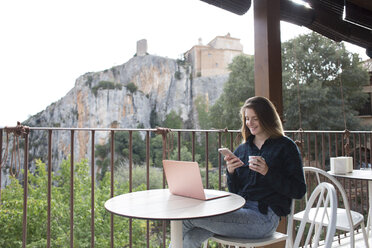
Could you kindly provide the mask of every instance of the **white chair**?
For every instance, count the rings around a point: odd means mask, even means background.
[[[336,229],[337,213],[337,194],[335,189],[333,185],[329,183],[322,182],[314,189],[306,205],[301,223],[297,232],[296,238],[293,246],[294,248],[303,247],[308,247],[317,248],[319,245],[322,232],[324,226],[327,230],[324,236],[325,238],[322,247],[328,248],[332,247],[333,240],[335,233]],[[310,222],[310,225],[306,231],[306,235],[304,236],[305,232],[305,228]],[[301,244],[301,240],[305,240],[304,244]],[[327,211],[321,211],[325,209]]]
[[[368,242],[368,238],[365,227],[364,220],[364,216],[360,213],[350,210],[348,199],[345,191],[343,187],[338,180],[329,174],[325,171],[318,168],[312,167],[304,167],[305,179],[309,176],[313,176],[311,180],[316,180],[317,184],[321,183],[322,179],[326,179],[334,185],[340,193],[341,195],[344,208],[338,207],[337,210],[337,216],[336,229],[351,233],[350,234],[350,247],[355,248],[355,239],[354,230],[360,226],[361,227],[365,243],[365,247],[368,248],[369,246]],[[304,211],[294,214],[293,219],[296,220],[301,221],[304,215]],[[313,208],[310,212],[311,216],[315,210]],[[308,182],[308,187],[312,186]],[[304,199],[307,200],[307,194]]]
[[[315,224],[319,227],[325,226],[324,225],[323,221],[326,220],[327,226],[327,232],[324,247],[327,248],[331,247],[331,246],[335,232],[335,227],[337,215],[337,196],[334,187],[328,183],[321,183],[316,187],[307,203],[304,213],[304,218],[299,227],[294,244],[292,239],[293,233],[293,221],[292,217],[294,210],[294,199],[292,202],[291,213],[288,217],[287,234],[283,234],[276,231],[273,236],[262,239],[244,239],[234,238],[216,235],[209,239],[225,245],[231,245],[237,247],[258,247],[275,243],[286,240],[286,247],[291,247],[298,248],[303,237],[306,224],[310,222],[311,224],[305,241],[304,247],[310,246],[316,248],[319,243],[322,228],[313,229]],[[326,213],[323,211],[316,211],[317,214],[309,216],[309,213],[315,203],[316,203],[315,209],[317,210],[322,207],[328,209],[326,217],[325,215],[318,217],[318,213]],[[208,240],[204,244],[205,248]],[[314,241],[316,243],[309,243]],[[315,219],[310,219],[312,217]]]
[[[272,236],[260,239],[252,239],[234,238],[225,236],[215,235],[208,239],[225,245],[231,246],[235,246],[235,248],[244,247],[257,247],[264,246],[276,243],[283,241],[286,241],[286,248],[290,248],[291,242],[287,242],[287,240],[292,240],[292,232],[288,231],[293,229],[293,222],[294,206],[295,200],[292,200],[291,207],[291,213],[287,216],[287,234],[279,232],[274,232]],[[208,247],[207,246],[208,240],[206,240],[203,245],[204,248]]]
[[[208,239],[214,241],[215,241],[224,245],[233,246],[236,248],[243,247],[259,247],[272,244],[283,241],[286,241],[289,235],[278,232],[276,232],[271,236],[266,238],[260,239],[246,239],[234,238],[217,235],[216,235]],[[204,248],[206,248],[208,240],[204,242]]]

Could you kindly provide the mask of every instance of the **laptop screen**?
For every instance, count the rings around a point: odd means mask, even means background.
[[[203,186],[199,166],[197,162],[183,161],[167,160],[163,160],[163,166],[168,186],[171,193],[177,195],[199,199],[204,200],[208,200],[205,195]],[[217,195],[214,195],[209,198],[215,198],[225,196],[230,194],[228,192],[219,191]]]

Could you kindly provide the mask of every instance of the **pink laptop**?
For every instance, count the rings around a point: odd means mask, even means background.
[[[213,195],[204,191],[199,166],[197,162],[181,161],[167,160],[163,160],[163,166],[165,174],[169,189],[172,194],[204,200],[209,200],[227,196],[231,193],[228,192],[220,191],[213,191]]]

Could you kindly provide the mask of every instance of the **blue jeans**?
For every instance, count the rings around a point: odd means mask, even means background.
[[[244,207],[233,212],[217,216],[197,219],[183,220],[183,248],[197,248],[201,246],[204,241],[215,234],[233,237],[244,238],[261,238],[269,236],[274,233],[279,223],[279,217],[269,207],[266,215],[259,212],[258,207],[258,202],[248,200]]]

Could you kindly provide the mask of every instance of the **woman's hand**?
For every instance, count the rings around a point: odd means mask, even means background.
[[[249,156],[252,158],[249,161],[249,167],[250,169],[259,173],[263,175],[266,175],[268,171],[269,168],[268,167],[265,160],[260,156]]]
[[[224,159],[226,162],[227,169],[230,174],[233,174],[236,168],[241,167],[244,163],[237,157],[229,156],[225,156]]]

